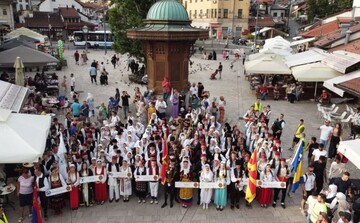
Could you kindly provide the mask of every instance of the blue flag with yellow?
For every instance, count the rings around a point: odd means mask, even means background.
[[[295,171],[292,188],[292,192],[294,193],[300,185],[300,184],[304,183],[303,177],[304,173],[303,166],[303,150],[304,145],[303,141],[301,141],[298,143],[298,147],[295,154],[291,164],[292,171]]]

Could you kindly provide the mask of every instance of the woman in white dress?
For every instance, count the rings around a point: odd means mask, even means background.
[[[123,178],[120,179],[120,195],[124,197],[123,200],[124,202],[128,202],[129,200],[129,196],[133,195],[132,194],[132,172],[127,160],[125,158],[122,163],[122,165],[120,169],[120,172],[125,172],[127,177]]]
[[[200,204],[204,205],[203,206],[203,209],[208,209],[208,206],[211,201],[212,193],[212,189],[208,188],[206,188],[201,190],[200,199]],[[210,166],[209,164],[205,164],[205,168],[201,171],[200,180],[202,182],[213,182],[213,174],[211,170],[210,171]]]

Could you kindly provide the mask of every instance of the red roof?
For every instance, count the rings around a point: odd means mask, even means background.
[[[339,28],[334,32],[330,33],[324,36],[315,42],[314,41],[314,46],[321,47],[325,47],[334,42],[340,39],[345,37],[345,35],[341,33],[341,29]],[[352,33],[353,34],[360,31],[360,23],[355,23],[353,26],[349,27],[349,29]]]
[[[258,19],[257,23],[258,27],[272,27],[274,26],[274,22],[272,17],[269,15],[265,15],[263,16],[259,16]],[[256,18],[250,18],[249,21],[249,27],[255,27],[256,25]]]
[[[329,22],[325,24],[321,25],[318,26],[310,30],[304,32],[300,34],[300,36],[309,38],[310,37],[317,37],[325,35],[335,31],[339,29],[339,22],[338,20],[334,20],[336,21]]]
[[[330,52],[339,51],[339,50],[346,51],[353,53],[360,54],[360,39],[353,41],[350,42],[350,43],[342,45],[329,49]]]
[[[83,26],[86,25],[90,30],[94,30],[95,28],[95,24],[83,21],[76,23],[65,23],[65,29],[70,30],[77,30],[81,31]]]
[[[355,95],[359,96],[360,94],[360,77],[359,77],[337,84],[337,86],[349,93]]]
[[[59,14],[64,18],[80,18],[78,11],[74,8],[70,7],[71,8],[59,8]]]
[[[64,26],[63,20],[62,20],[61,16],[57,13],[52,13],[35,11],[33,13],[33,17],[31,18],[25,18],[25,27],[30,28],[48,28],[50,23],[53,28],[63,28]]]

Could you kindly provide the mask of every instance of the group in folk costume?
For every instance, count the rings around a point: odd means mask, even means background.
[[[190,166],[188,158],[184,157],[184,160],[182,161],[180,173],[180,182],[192,182],[193,180],[193,173]],[[180,188],[179,191],[179,200],[183,207],[186,208],[190,206],[192,201],[193,193],[193,189],[191,188]]]
[[[220,188],[216,188],[215,191],[214,204],[215,202],[216,208],[216,209],[222,211],[226,205],[227,201],[227,185],[231,184],[230,183],[230,176],[229,172],[226,168],[226,164],[223,160],[220,164],[220,168],[217,171],[214,177],[215,178],[215,182],[218,183]]]
[[[104,167],[101,160],[97,160],[97,163],[94,169],[94,176],[99,176],[99,182],[98,180],[95,184],[95,201],[99,204],[104,204],[107,199],[107,187],[106,183],[107,177],[106,167]]]
[[[153,204],[153,203],[158,204],[158,190],[159,184],[158,180],[154,179],[154,181],[149,181],[149,185],[150,191],[151,199],[150,203]],[[147,168],[147,175],[155,176],[159,177],[160,171],[160,167],[158,167],[156,158],[155,157],[151,157],[153,158],[150,158],[150,167]]]
[[[136,181],[135,184],[135,192],[137,197],[139,198],[138,203],[146,203],[146,201],[145,199],[147,194],[148,184],[146,181]],[[142,176],[147,175],[147,170],[145,166],[145,162],[146,161],[143,160],[139,161],[139,165],[136,168],[133,175],[134,175],[134,177],[142,175]]]
[[[205,189],[201,189],[200,196],[200,204],[204,205],[203,206],[203,209],[208,209],[208,205],[210,204],[213,190],[210,188],[203,188]],[[204,168],[203,169],[200,174],[200,182],[213,182],[214,177],[209,164],[205,164]]]
[[[59,175],[59,170],[57,165],[54,165],[54,167],[52,167],[50,176],[49,177],[49,181],[50,189],[53,189],[62,187],[67,185],[62,175],[60,173]],[[58,194],[53,196],[52,196],[48,199],[50,200],[49,204],[49,207],[54,210],[56,216],[62,213],[62,209],[63,209],[65,205],[64,194]]]
[[[260,187],[259,189],[259,193],[257,198],[259,202],[261,207],[265,207],[266,208],[271,203],[273,192],[273,188],[268,188]],[[271,165],[269,164],[267,164],[264,171],[261,172],[259,180],[263,181],[264,182],[271,182],[276,181],[276,176],[271,169]]]
[[[78,209],[79,205],[79,189],[80,179],[79,174],[76,170],[76,168],[74,164],[70,164],[70,168],[68,173],[67,184],[71,186],[70,197],[70,207],[73,211],[74,210]]]
[[[231,208],[232,210],[235,206],[238,210],[240,207],[240,198],[243,193],[244,189],[244,184],[243,186],[242,181],[246,178],[244,169],[243,168],[243,164],[241,160],[236,160],[235,164],[235,168],[231,169],[231,177],[230,192]]]
[[[286,186],[285,188],[275,188],[274,191],[274,197],[272,206],[275,208],[279,197],[280,191],[281,193],[281,205],[284,209],[286,207],[285,204],[286,193],[288,185],[287,184],[288,179],[290,175],[290,171],[289,168],[286,163],[286,159],[281,157],[280,166],[276,174],[278,182],[283,182],[287,185]]]
[[[118,184],[119,179],[116,177],[110,177],[110,175],[108,180],[109,192],[109,202],[111,203],[114,199],[114,193],[115,195],[115,201],[118,202],[120,198],[119,183]],[[107,168],[107,172],[110,173],[120,172],[120,167],[118,163],[117,162],[117,156],[112,156],[112,160],[111,163],[108,164]]]
[[[129,200],[129,198],[132,194],[132,172],[127,160],[125,158],[122,162],[122,165],[120,169],[120,172],[122,172],[126,174],[126,177],[122,178],[120,178],[120,195],[123,196],[123,200],[124,202],[128,202]]]
[[[81,194],[80,199],[81,197],[81,205],[85,205],[87,207],[92,206],[93,200],[93,196],[94,192],[93,190],[94,186],[93,184],[95,183],[82,183],[80,186]],[[93,176],[93,171],[89,168],[87,163],[85,162],[83,163],[82,163],[80,172],[79,173],[80,177],[86,177]]]

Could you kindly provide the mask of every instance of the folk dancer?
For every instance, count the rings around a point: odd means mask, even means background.
[[[84,205],[87,207],[92,206],[93,200],[93,183],[82,183],[80,187],[81,193],[81,197],[80,195],[81,200],[81,204],[79,205]],[[84,163],[82,163],[81,169],[79,175],[81,176],[79,177],[84,177],[93,176],[93,172],[88,166],[86,162]]]
[[[190,160],[184,159],[181,166],[180,177],[180,181],[183,182],[191,182],[193,179],[193,173],[190,166],[189,161]],[[179,198],[180,202],[182,205],[182,207],[187,208],[191,205],[193,193],[192,188],[180,188],[179,191]]]
[[[79,173],[76,171],[75,166],[74,164],[70,164],[70,169],[68,175],[67,182],[71,187],[72,188],[70,192],[70,207],[73,211],[74,210],[78,209],[79,205],[79,183],[80,185]]]
[[[167,206],[167,200],[169,193],[170,195],[170,208],[174,207],[173,206],[173,202],[175,193],[175,178],[177,178],[177,174],[178,174],[175,166],[175,162],[170,162],[170,164],[166,172],[166,178],[164,188],[165,195],[165,199],[164,204],[160,207],[163,208]]]
[[[139,198],[138,203],[146,203],[146,200],[145,200],[147,193],[147,182],[143,181],[136,181],[135,184],[135,192],[138,197]],[[138,167],[137,166],[133,174],[135,177],[141,175],[145,175],[147,174],[147,170],[145,166],[144,168],[145,162],[144,160],[140,160]]]
[[[219,185],[219,188],[215,189],[215,196],[214,201],[217,210],[223,211],[224,207],[226,206],[227,200],[227,185],[231,184],[230,183],[230,177],[228,172],[226,168],[226,164],[223,160],[220,164],[220,168],[217,171],[215,177],[215,183],[216,181]]]
[[[94,169],[94,174],[95,176],[99,176],[99,182],[98,180],[95,184],[95,201],[99,204],[103,205],[107,199],[107,188],[106,184],[107,174],[106,169],[103,165],[101,160],[99,159],[98,158],[96,166]]]
[[[277,172],[277,177],[278,181],[283,182],[286,184],[289,177],[290,176],[290,172],[288,167],[286,163],[286,159],[285,158],[281,158],[280,166]],[[286,208],[285,203],[286,193],[287,189],[287,185],[284,187],[286,188],[275,188],[274,191],[274,198],[272,206],[273,206],[275,209],[276,205],[280,191],[281,191],[282,194],[281,199],[281,205],[284,209]]]
[[[120,179],[120,195],[123,196],[123,200],[124,202],[128,202],[129,200],[129,196],[133,195],[132,194],[132,172],[127,160],[125,158],[122,163],[122,165],[120,169],[120,172],[122,172],[126,173],[126,177]]]
[[[240,199],[241,193],[243,190],[243,185],[241,184],[242,180],[244,177],[244,171],[242,167],[242,161],[240,160],[236,160],[235,168],[233,169],[231,169],[231,178],[230,191],[231,209],[234,209],[234,205],[237,209],[240,209]]]
[[[118,202],[120,198],[119,189],[119,185],[118,180],[120,180],[116,177],[110,177],[110,175],[108,180],[109,196],[109,201],[110,203],[113,202],[114,198],[114,193],[115,195],[115,201]],[[120,168],[118,163],[117,162],[118,158],[115,154],[113,157],[112,155],[112,162],[108,164],[107,168],[107,172],[110,173],[120,172]]]
[[[203,188],[205,189],[201,189],[200,198],[200,204],[204,205],[203,206],[203,209],[208,209],[208,206],[211,201],[212,193],[212,189],[210,188]],[[213,182],[213,173],[210,169],[210,165],[209,164],[205,164],[205,166],[203,170],[201,171],[200,176],[200,182]]]
[[[55,166],[51,168],[51,173],[49,176],[49,181],[50,189],[60,188],[61,187],[66,186],[66,183],[61,174],[59,174],[59,171],[58,166]],[[50,200],[49,206],[55,211],[55,215],[58,215],[62,213],[62,209],[63,209],[65,205],[64,196],[63,194],[57,194],[59,195],[55,195],[51,196],[49,200]]]
[[[150,204],[154,204],[152,203],[158,204],[158,199],[157,201],[159,183],[157,179],[155,179],[159,177],[160,169],[157,164],[157,161],[155,157],[151,157],[150,160],[151,163],[149,168],[147,168],[147,175],[151,175],[155,177],[154,180],[155,181],[150,181],[149,184],[151,199]]]
[[[258,203],[259,202],[261,207],[266,208],[271,202],[273,192],[273,188],[266,188],[260,187],[258,199]],[[264,182],[270,182],[275,181],[276,177],[272,171],[271,169],[271,165],[269,164],[267,164],[264,171],[261,172],[259,180],[260,180]]]
[[[34,172],[36,177],[35,182],[35,189],[33,190],[38,190],[38,195],[40,202],[41,206],[41,207],[43,210],[44,215],[44,219],[47,220],[48,218],[48,199],[45,194],[46,191],[50,189],[49,181],[47,179],[44,174],[44,173],[41,172],[41,168],[38,166],[37,165]],[[34,199],[38,199],[38,198],[34,198]]]

